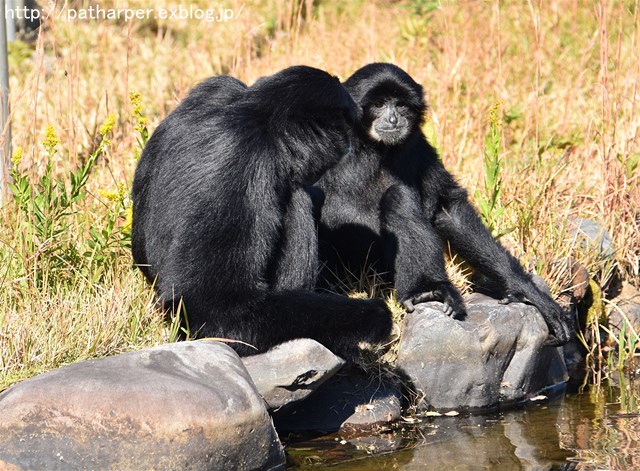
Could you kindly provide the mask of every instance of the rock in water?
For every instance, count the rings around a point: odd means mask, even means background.
[[[0,469],[168,469],[201,470],[236,469],[284,469],[284,453],[264,404],[239,357],[231,348],[218,342],[198,341],[163,345],[158,347],[70,365],[18,383],[0,395]]]
[[[547,387],[564,383],[568,378],[560,348],[542,346],[548,335],[548,329],[541,315],[533,306],[517,303],[502,305],[497,300],[476,293],[468,297],[467,318],[461,322],[445,315],[440,308],[441,303],[427,303],[418,305],[413,313],[407,314],[399,352],[397,366],[416,395],[418,410],[487,409],[504,402],[512,402],[520,400]]]

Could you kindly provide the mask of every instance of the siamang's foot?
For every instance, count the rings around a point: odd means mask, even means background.
[[[466,311],[462,297],[456,288],[452,285],[441,284],[435,289],[417,294],[406,299],[401,303],[408,313],[412,313],[415,309],[415,305],[426,302],[433,301],[439,301],[443,303],[443,312],[450,317],[462,318],[466,315]]]

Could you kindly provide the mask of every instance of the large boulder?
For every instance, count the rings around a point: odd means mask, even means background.
[[[467,318],[462,322],[447,316],[442,312],[440,303],[427,303],[418,305],[413,313],[407,314],[398,356],[397,367],[404,376],[411,390],[415,393],[418,411],[428,410],[485,409],[504,403],[517,401],[550,386],[563,384],[568,378],[560,348],[544,347],[548,334],[548,329],[540,313],[532,306],[516,303],[504,305],[489,297],[476,293],[467,298]]]
[[[206,470],[230,469],[243,470],[284,468],[284,453],[264,404],[239,357],[231,348],[218,342],[198,341],[176,343],[67,366],[16,384],[0,395],[0,469],[173,469]]]
[[[243,358],[244,363],[254,383],[267,404],[269,410],[276,410],[300,401],[306,398],[328,379],[341,369],[346,362],[334,354],[321,344],[311,339],[296,339],[279,345],[264,353]]]

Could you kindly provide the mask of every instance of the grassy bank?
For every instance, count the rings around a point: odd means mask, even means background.
[[[581,247],[566,225],[573,216],[595,219],[609,231],[617,248],[616,267],[624,281],[639,284],[640,235],[638,154],[640,150],[640,6],[637,0],[580,2],[573,0],[514,2],[482,1],[410,1],[266,0],[223,3],[235,16],[221,23],[195,19],[69,20],[63,12],[46,20],[36,42],[11,44],[11,109],[14,155],[14,181],[23,183],[21,200],[9,197],[0,214],[0,390],[17,380],[66,363],[165,342],[175,337],[175,326],[166,325],[141,274],[132,268],[128,244],[129,191],[136,160],[145,138],[196,82],[215,74],[231,74],[248,83],[290,65],[302,63],[319,67],[345,78],[362,65],[375,61],[391,61],[404,68],[424,86],[431,109],[425,132],[440,151],[445,164],[467,188],[504,244],[530,269],[542,274],[557,295],[565,286],[566,264],[555,263],[571,255],[589,270],[595,290],[607,284],[611,271],[593,249]],[[147,3],[132,1],[127,6],[147,8]],[[100,6],[124,8],[121,3],[105,2]],[[615,308],[615,301],[605,303],[605,312]]]

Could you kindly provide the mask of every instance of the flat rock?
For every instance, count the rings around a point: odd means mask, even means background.
[[[40,375],[17,384],[0,394],[0,469],[168,469],[203,470],[234,469],[284,469],[285,457],[264,403],[237,354],[225,344],[207,341],[175,343],[101,359],[77,363]]]
[[[440,303],[426,303],[418,305],[413,313],[407,315],[399,351],[397,366],[416,396],[417,409],[421,412],[430,408],[438,410],[473,409],[487,409],[502,403],[518,401],[547,387],[563,384],[568,378],[561,348],[542,346],[548,335],[548,329],[541,315],[534,307],[519,303],[501,305],[497,300],[475,293],[467,298],[467,318],[462,322],[447,316],[442,312]]]
[[[274,422],[279,432],[334,432],[339,430],[347,434],[370,433],[385,429],[393,422],[400,418],[401,410],[401,394],[399,385],[392,381],[379,377],[372,377],[353,366],[342,370],[326,382],[313,395],[291,407],[273,414]]]
[[[306,398],[328,379],[343,367],[346,362],[316,341],[309,339],[297,339],[278,345],[265,353],[243,358],[243,362],[258,390],[267,404],[269,410],[276,410],[302,400]]]

